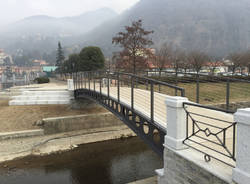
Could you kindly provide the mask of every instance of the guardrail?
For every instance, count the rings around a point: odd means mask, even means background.
[[[186,146],[190,147],[204,154],[205,161],[209,162],[213,158],[233,167],[235,166],[236,157],[235,155],[236,133],[236,127],[237,123],[233,119],[233,112],[216,108],[201,105],[192,103],[184,103],[183,106],[186,112],[186,138],[183,142]]]
[[[151,99],[146,103],[141,105],[147,106],[150,110],[149,116],[152,122],[155,120],[155,115],[160,118],[160,113],[164,113],[166,112],[155,111],[155,102],[157,103],[159,101],[158,94],[156,97],[155,93],[161,94],[165,94],[170,95],[175,94],[181,96],[185,96],[185,91],[183,88],[174,86],[174,85],[148,78],[139,76],[133,74],[120,72],[99,71],[95,71],[91,72],[87,72],[77,73],[73,74],[74,82],[74,88],[75,90],[84,88],[87,89],[99,92],[99,93],[110,97],[111,88],[112,88],[112,93],[114,93],[119,103],[121,98],[127,98],[128,104],[131,108],[133,110],[135,106],[135,100],[137,104],[138,103],[143,103],[138,100],[141,94],[141,100],[145,97],[142,95],[146,95]],[[141,90],[147,91],[150,93],[141,93],[140,89]],[[127,91],[125,92],[125,88]]]
[[[180,96],[184,96],[186,92],[182,88],[163,82],[127,73],[103,71],[97,71],[93,72],[88,72],[76,73],[73,75],[75,98],[90,98],[102,105],[117,116],[148,144],[150,145],[153,150],[160,155],[163,156],[164,145],[164,137],[166,134],[167,117],[165,99],[166,101],[166,95],[176,93]]]
[[[197,103],[205,104],[213,105],[211,106],[219,107],[223,109],[236,111],[240,107],[244,106],[245,107],[250,106],[250,77],[246,77],[236,76],[223,76],[207,75],[199,73],[190,73],[176,72],[162,71],[161,73],[157,71],[138,71],[137,73],[138,75],[156,79],[181,87],[185,89],[186,94],[185,94],[188,99]],[[239,79],[236,78],[239,77]]]

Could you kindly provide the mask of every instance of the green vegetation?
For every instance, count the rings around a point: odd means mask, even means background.
[[[50,79],[47,77],[40,77],[33,80],[39,84],[48,83],[50,82]]]
[[[69,55],[68,59],[64,61],[61,68],[63,73],[67,73],[71,74],[75,72],[88,71],[93,71],[97,70],[102,69],[104,68],[104,64],[105,60],[104,56],[100,48],[98,47],[88,46],[90,47],[87,47],[83,48],[79,54],[73,54]]]
[[[61,44],[59,41],[58,46],[56,60],[56,65],[58,68],[57,67],[57,72],[61,74],[63,73],[63,69],[62,66],[63,68],[63,63],[65,59],[65,58],[62,47],[61,48]]]
[[[72,54],[68,56],[70,57],[66,60],[65,61],[63,64],[63,73],[68,73],[72,74],[72,73],[80,71],[79,62],[80,64],[80,58],[78,54]]]
[[[89,46],[82,49],[79,55],[80,59],[79,66],[79,70],[82,71],[92,71],[104,68],[104,64],[105,60],[104,56],[100,48],[98,47]]]

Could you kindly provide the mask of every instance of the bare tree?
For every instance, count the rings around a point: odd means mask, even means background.
[[[172,65],[176,73],[176,76],[180,68],[182,68],[183,65],[186,61],[186,57],[185,52],[181,50],[176,48],[176,49],[172,51],[171,59]]]
[[[139,21],[134,21],[131,26],[125,26],[125,28],[126,32],[120,32],[116,35],[118,36],[113,37],[112,42],[113,44],[120,45],[123,49],[124,50],[120,53],[123,60],[120,64],[123,68],[124,67],[128,69],[131,69],[131,65],[134,73],[136,73],[136,68],[141,67],[146,67],[147,63],[146,61],[152,52],[146,47],[153,44],[152,40],[148,38],[149,35],[153,33],[153,31],[146,31],[142,26],[142,20],[137,20]]]
[[[250,64],[250,51],[244,51],[246,52],[242,52],[241,54],[239,66],[241,73],[242,76],[243,74],[243,70],[246,68],[248,68],[248,74],[249,76]]]
[[[188,58],[190,62],[191,67],[195,70],[197,74],[198,74],[207,61],[209,61],[209,57],[204,53],[199,51],[193,51],[189,53]]]
[[[187,71],[187,70],[191,68],[191,64],[189,58],[188,60],[188,56],[186,52],[182,51],[180,56],[181,62],[180,61],[181,65],[180,68],[184,70],[185,74]]]
[[[228,58],[231,62],[229,67],[232,72],[233,75],[235,73],[237,68],[242,67],[240,66],[244,63],[242,63],[243,55],[240,53],[233,53],[229,55]]]
[[[250,51],[246,51],[245,56],[245,65],[248,69],[248,77],[250,74]]]
[[[170,65],[171,63],[172,49],[171,45],[170,45],[166,43],[165,43],[161,45],[161,47],[156,49],[155,59],[154,60],[154,64],[159,70],[159,74],[161,77],[161,73],[164,68],[166,68],[166,65]]]

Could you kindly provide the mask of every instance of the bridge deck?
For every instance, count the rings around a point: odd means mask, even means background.
[[[150,95],[150,91],[136,88],[134,88],[134,109],[143,114],[148,118],[150,119],[151,111]],[[154,95],[154,117],[155,123],[156,123],[161,127],[165,129],[166,129],[167,123],[167,114],[165,102],[166,98],[167,95],[162,94],[155,92]],[[129,87],[120,87],[120,102],[121,102],[131,107],[131,88]],[[117,87],[112,87],[112,85],[109,89],[109,95],[110,97],[118,100],[118,91]],[[96,92],[100,92],[100,86],[101,85],[97,84],[94,86],[93,82],[90,86],[90,90],[94,91],[95,88]],[[108,89],[107,87],[103,87],[102,86],[101,91],[102,94],[107,96],[108,94]]]

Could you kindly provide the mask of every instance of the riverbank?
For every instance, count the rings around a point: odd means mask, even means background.
[[[34,155],[41,156],[68,151],[73,149],[83,144],[92,143],[110,140],[118,139],[122,139],[128,137],[132,137],[136,135],[126,126],[124,125],[122,126],[117,126],[101,128],[92,129],[76,131],[64,133],[49,135],[24,138],[4,140],[0,142],[0,163],[12,160]]]
[[[145,179],[155,175],[155,169],[163,168],[162,161],[159,156],[155,153],[138,137],[133,137],[131,138],[126,138],[104,141],[93,143],[84,144],[70,151],[60,152],[54,154],[39,156],[30,156],[20,159],[0,164],[0,183],[9,184],[30,184],[34,183],[41,184],[56,184],[54,183],[67,184],[83,183],[92,184],[122,184],[134,182],[136,183],[144,181],[143,184],[150,179]]]

